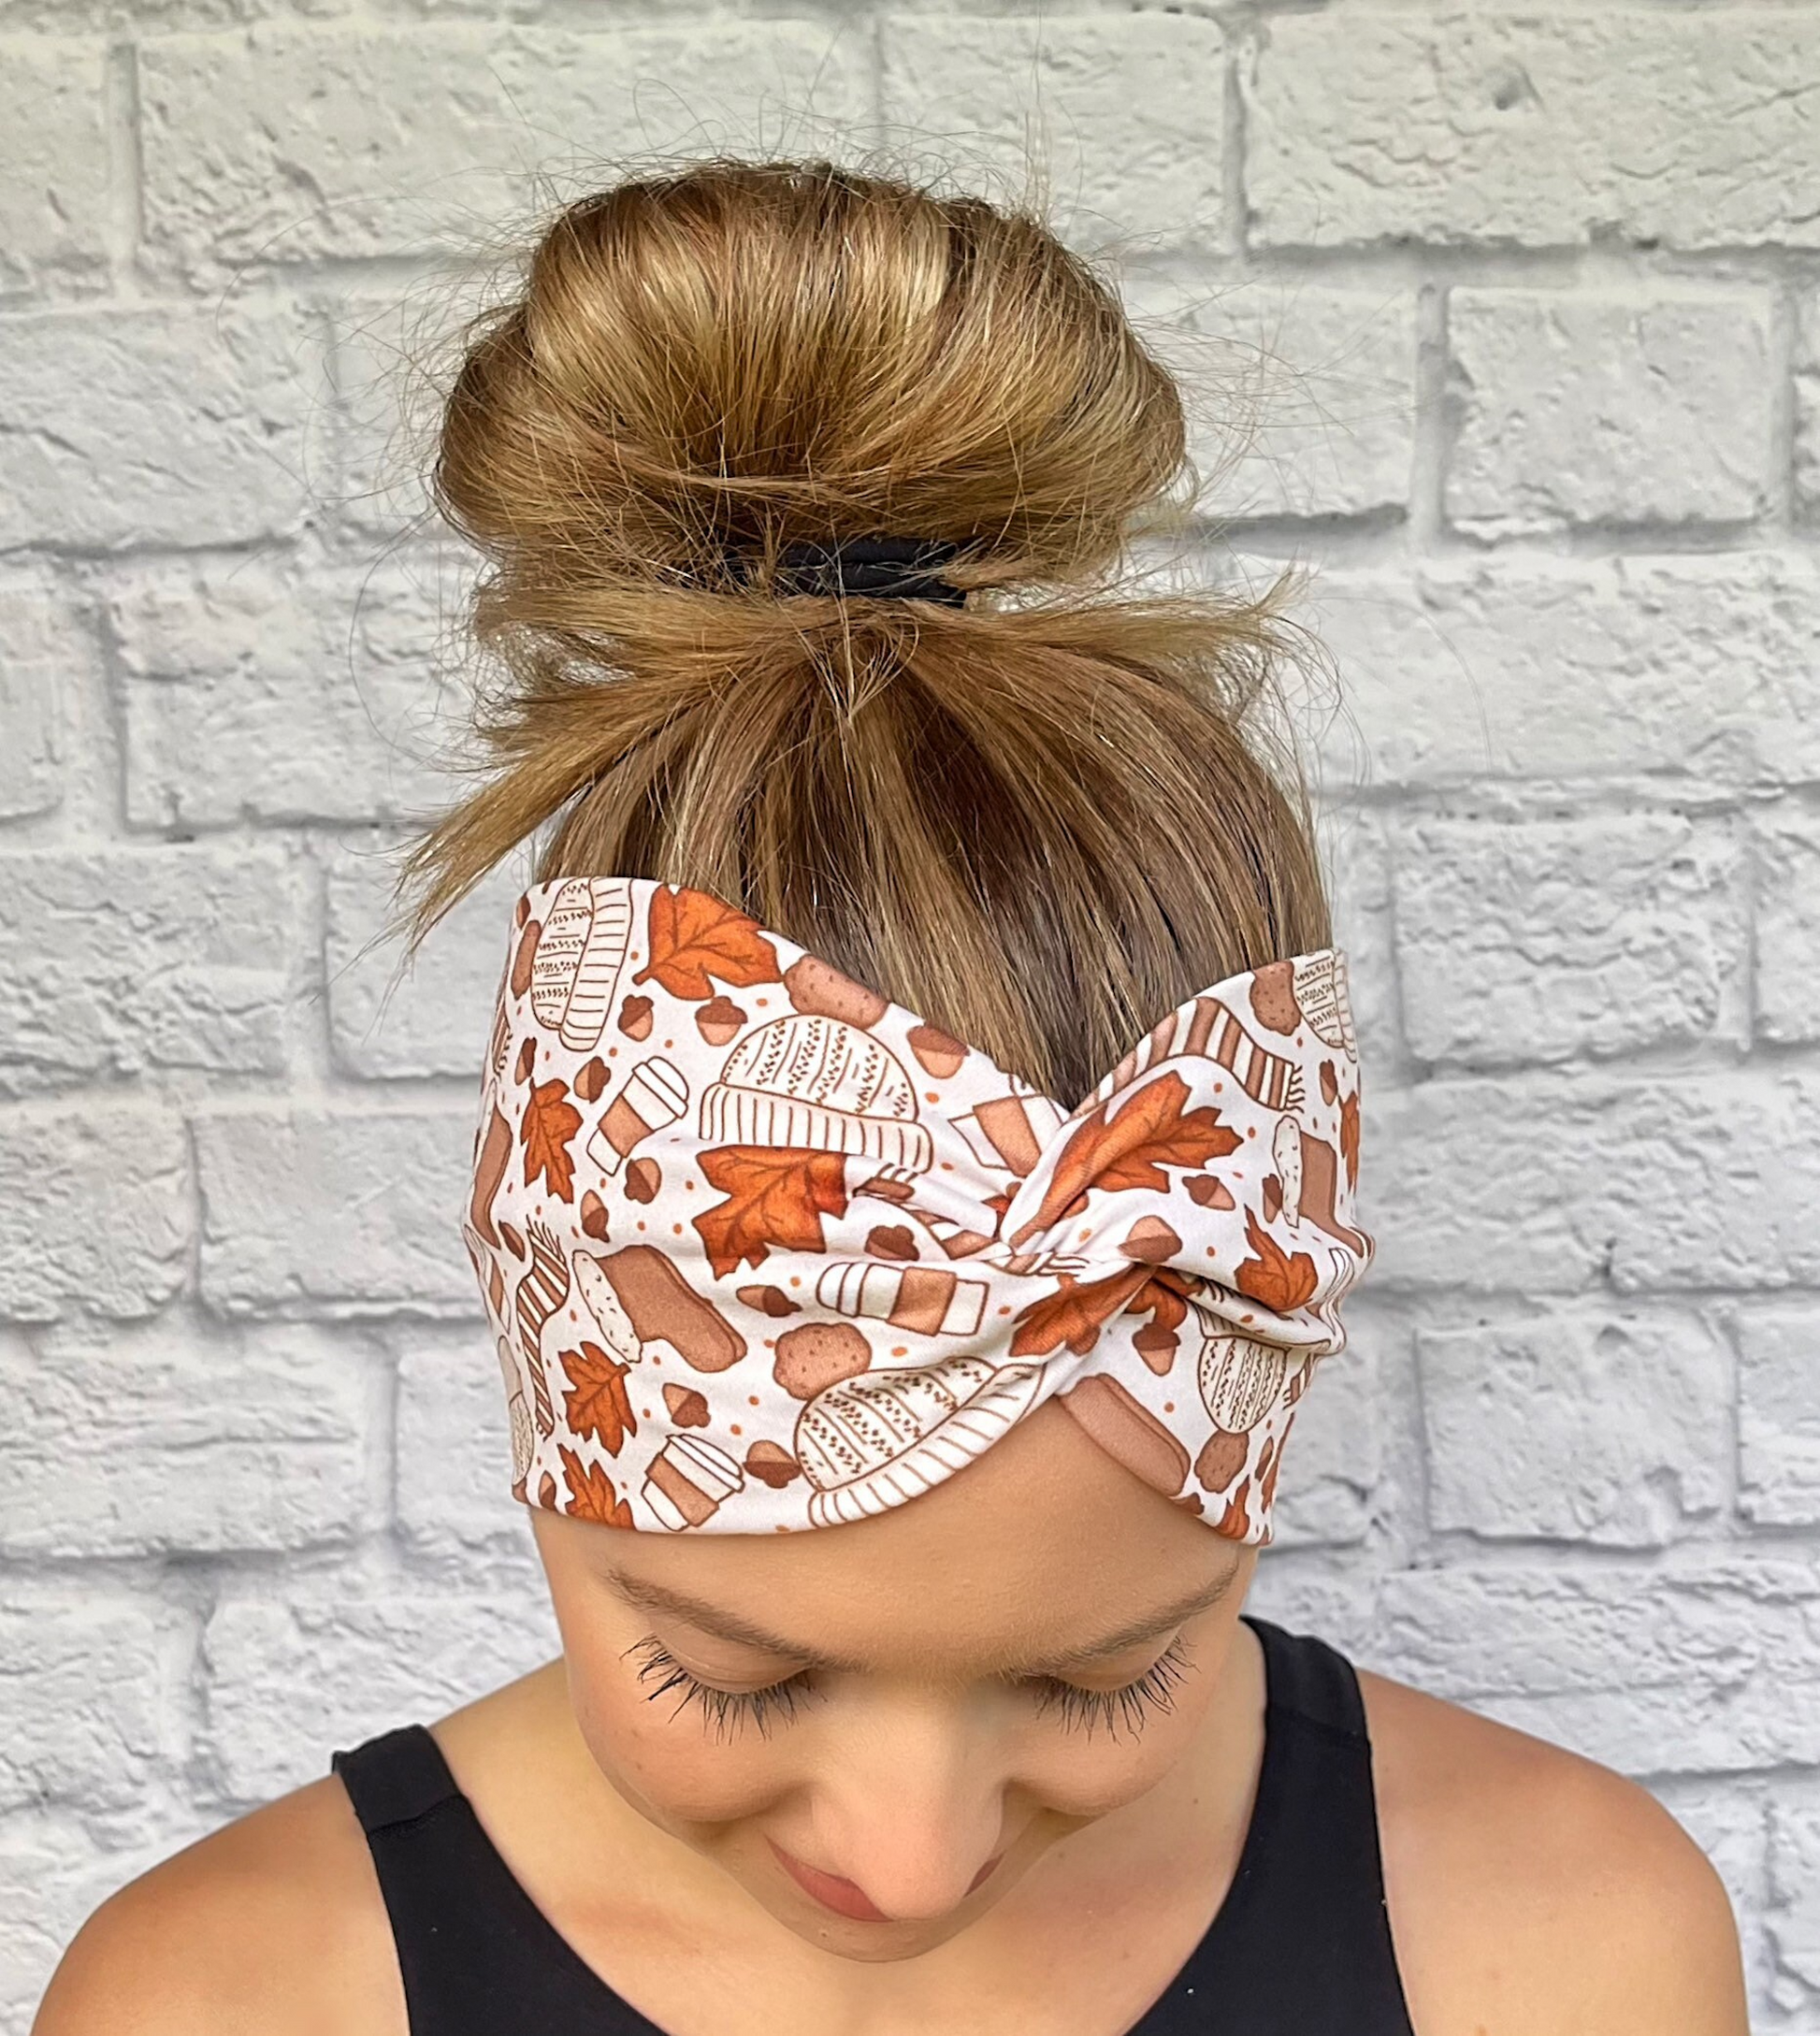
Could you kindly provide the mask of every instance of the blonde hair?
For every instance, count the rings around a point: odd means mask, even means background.
[[[419,888],[412,945],[491,867],[550,821],[536,876],[615,873],[704,888],[1071,1105],[1162,1015],[1221,976],[1328,943],[1331,924],[1300,773],[1277,772],[1247,712],[1285,652],[1280,580],[1263,597],[1133,598],[1119,589],[1134,528],[1169,501],[1186,471],[1182,399],[1105,283],[1033,217],[823,164],[711,162],[595,193],[562,209],[536,241],[515,296],[473,322],[441,413],[432,487],[437,506],[485,557],[470,623],[506,679],[477,711],[483,780],[411,846],[400,888]],[[943,576],[970,591],[966,605],[783,592],[774,576],[788,546],[884,535],[958,545]]]

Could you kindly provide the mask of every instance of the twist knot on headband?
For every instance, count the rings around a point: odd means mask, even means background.
[[[1358,1062],[1344,955],[1332,947],[1277,960],[1210,986],[1163,1018],[1072,1109],[705,891],[637,878],[594,876],[535,885],[519,897],[487,1054],[464,1236],[479,1279],[510,1404],[514,1495],[522,1501],[624,1529],[785,1532],[852,1522],[912,1499],[963,1467],[1052,1395],[1133,1474],[1235,1541],[1266,1541],[1283,1441],[1318,1359],[1345,1348],[1338,1306],[1374,1254],[1352,1215],[1360,1143]]]

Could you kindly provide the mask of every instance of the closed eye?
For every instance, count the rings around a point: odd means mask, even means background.
[[[638,1681],[654,1685],[646,1692],[647,1702],[675,1694],[672,1720],[694,1704],[717,1739],[730,1737],[749,1723],[767,1738],[773,1725],[793,1722],[801,1703],[814,1696],[813,1671],[805,1670],[753,1691],[732,1692],[707,1682],[681,1665],[655,1636],[648,1636],[626,1653],[639,1657]],[[1189,1668],[1179,1634],[1145,1673],[1128,1683],[1107,1690],[1091,1690],[1047,1675],[1018,1680],[1031,1693],[1040,1711],[1056,1711],[1063,1729],[1091,1734],[1103,1726],[1116,1737],[1121,1726],[1135,1735],[1155,1712],[1174,1710],[1174,1693]]]

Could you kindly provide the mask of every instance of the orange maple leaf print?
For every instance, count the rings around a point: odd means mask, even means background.
[[[579,1350],[559,1350],[558,1359],[571,1385],[564,1395],[565,1419],[571,1433],[599,1439],[610,1454],[617,1456],[627,1434],[636,1435],[637,1424],[625,1382],[630,1365],[616,1361],[593,1341],[584,1340]]]
[[[658,888],[652,892],[648,910],[649,960],[630,978],[634,984],[654,977],[674,996],[698,1001],[714,996],[713,977],[737,988],[782,980],[775,952],[756,920],[705,893]]]
[[[1356,1090],[1346,1097],[1341,1105],[1339,1122],[1339,1148],[1346,1168],[1349,1184],[1356,1190],[1360,1153],[1361,1124],[1359,1097]]]
[[[1010,1348],[1012,1357],[1048,1355],[1064,1345],[1076,1355],[1085,1354],[1096,1344],[1102,1324],[1133,1304],[1133,1297],[1155,1278],[1154,1269],[1138,1263],[1119,1273],[1083,1284],[1065,1276],[1061,1290],[1037,1301],[1018,1314]]]
[[[1285,1253],[1248,1209],[1246,1218],[1247,1238],[1258,1257],[1242,1261],[1235,1269],[1233,1282],[1239,1292],[1279,1313],[1287,1313],[1307,1302],[1315,1291],[1320,1275],[1312,1258],[1304,1252]]]
[[[820,1217],[844,1215],[847,1202],[844,1155],[802,1148],[761,1147],[729,1147],[706,1149],[700,1156],[701,1172],[729,1198],[692,1219],[716,1277],[723,1277],[743,1262],[758,1268],[771,1248],[816,1252],[825,1249]]]
[[[1058,1220],[1087,1190],[1167,1189],[1165,1164],[1195,1170],[1237,1149],[1242,1142],[1210,1105],[1185,1110],[1189,1085],[1172,1071],[1142,1087],[1108,1117],[1104,1105],[1090,1116],[1063,1148],[1040,1207],[1010,1240],[1014,1248]]]
[[[608,1475],[597,1465],[584,1465],[578,1455],[563,1445],[557,1445],[570,1502],[565,1509],[571,1516],[612,1527],[630,1529],[635,1525],[629,1504],[618,1495]]]
[[[525,1148],[527,1188],[542,1174],[551,1194],[561,1201],[572,1201],[573,1160],[568,1147],[584,1120],[568,1099],[568,1085],[559,1077],[534,1085],[527,1101],[520,1134]]]

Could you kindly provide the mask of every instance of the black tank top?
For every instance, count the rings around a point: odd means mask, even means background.
[[[1127,2036],[1413,2036],[1395,1963],[1384,1901],[1369,1749],[1357,1682],[1348,1662],[1325,1643],[1249,1619],[1264,1648],[1267,1688],[1264,1749],[1253,1811],[1233,1884],[1199,1944]],[[368,1840],[397,1944],[412,2036],[665,2036],[582,1960],[508,1870],[424,1726],[407,1725],[331,1756]]]

